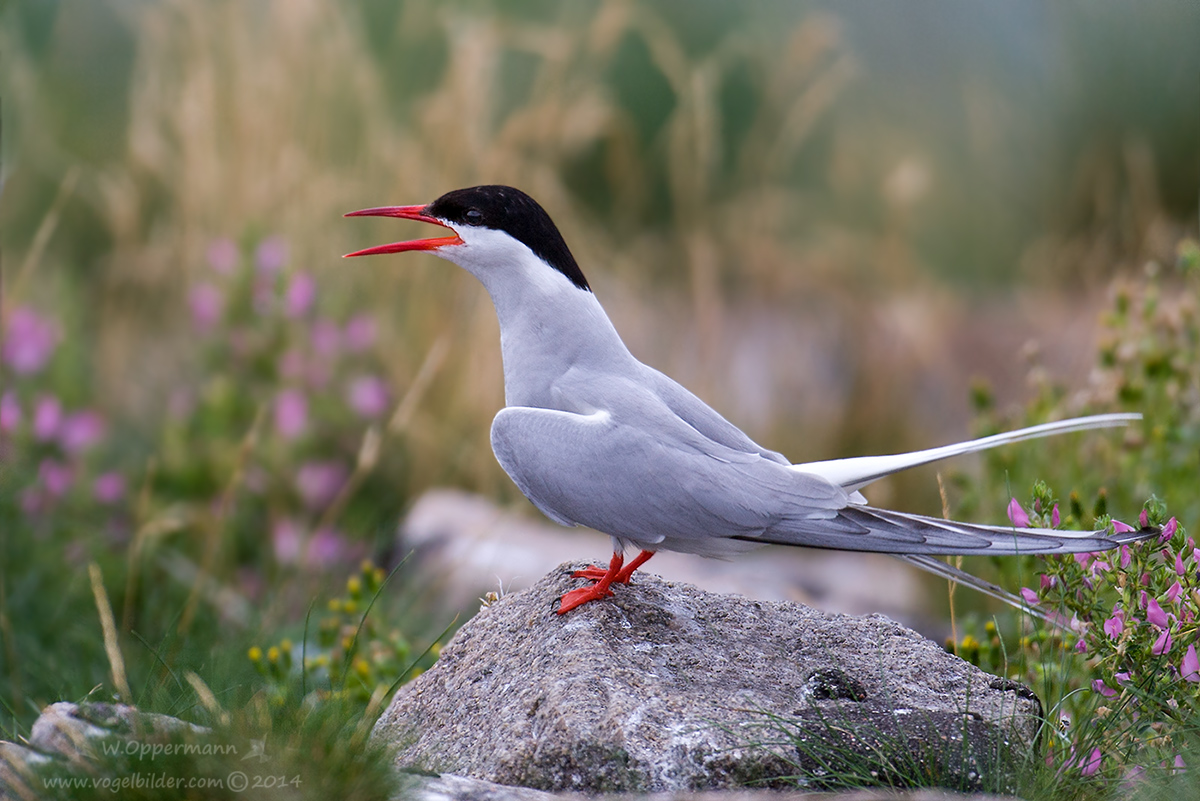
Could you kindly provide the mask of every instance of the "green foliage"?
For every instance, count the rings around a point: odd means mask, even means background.
[[[1047,744],[1056,775],[1095,776],[1095,787],[1119,788],[1121,779],[1164,770],[1171,772],[1193,754],[1200,708],[1200,667],[1195,646],[1200,632],[1200,552],[1188,531],[1200,518],[1200,497],[1194,480],[1200,469],[1200,274],[1196,273],[1197,243],[1181,242],[1176,272],[1148,264],[1143,282],[1118,286],[1091,385],[1082,396],[1071,396],[1048,379],[1015,426],[1082,411],[1121,409],[1141,412],[1146,419],[1127,433],[1120,448],[1093,446],[1085,454],[1064,452],[1064,447],[1030,448],[991,457],[982,483],[974,489],[982,498],[1000,499],[1009,495],[1013,475],[1037,476],[1027,508],[1030,526],[1076,528],[1130,527],[1109,515],[1133,515],[1135,497],[1153,492],[1167,498],[1178,517],[1168,515],[1167,503],[1151,494],[1134,525],[1162,527],[1163,536],[1108,552],[996,562],[1007,583],[1020,583],[1022,576],[1038,575],[1025,597],[1060,616],[1062,628],[1045,627],[1032,619],[1007,616],[981,629],[976,621],[956,648],[958,654],[990,670],[1026,681],[1036,687],[1051,709]],[[1067,503],[1060,503],[1050,486],[1073,486]],[[1092,792],[1072,786],[1068,795]]]
[[[440,636],[423,652],[415,654],[411,643],[399,629],[383,630],[369,612],[386,584],[383,570],[364,560],[359,574],[348,578],[345,595],[329,599],[327,613],[320,617],[314,643],[299,650],[286,638],[264,650],[257,646],[250,647],[248,655],[256,670],[267,680],[269,692],[278,704],[297,694],[321,701],[327,698],[345,699],[362,705],[370,716],[377,713],[381,704],[396,686],[417,676],[431,665],[440,652]]]
[[[106,686],[121,700],[213,727],[204,741],[236,745],[239,754],[253,741],[270,743],[270,766],[182,748],[150,763],[101,747],[90,766],[46,764],[39,779],[101,779],[100,783],[46,785],[47,796],[75,797],[117,791],[124,797],[195,797],[187,781],[211,779],[205,797],[231,797],[240,791],[226,780],[239,770],[262,798],[385,798],[392,785],[389,761],[367,738],[374,720],[394,689],[436,659],[437,643],[420,653],[406,639],[425,628],[423,609],[403,599],[403,587],[384,595],[384,571],[361,558],[394,523],[406,498],[393,490],[407,468],[403,448],[389,447],[384,418],[403,404],[385,380],[374,349],[375,322],[366,316],[337,320],[321,307],[311,277],[287,270],[283,242],[273,237],[241,248],[222,240],[209,248],[210,273],[189,289],[197,361],[188,379],[177,384],[166,408],[148,420],[117,421],[73,399],[90,396],[69,364],[89,347],[85,339],[65,335],[55,317],[22,305],[6,318],[0,398],[0,635],[0,698],[6,739],[19,739],[43,706],[57,700],[88,698]],[[117,632],[102,637],[88,564],[108,581],[99,592],[116,600]],[[333,578],[357,570],[309,631],[304,608]],[[286,637],[263,652],[251,644],[283,632],[301,636],[297,647]],[[193,734],[175,732],[165,743],[192,743]],[[405,417],[393,415],[392,432],[403,432]]]
[[[175,728],[169,730],[122,732],[87,742],[81,759],[34,763],[26,784],[39,798],[208,799],[262,798],[267,799],[344,799],[379,801],[394,797],[397,780],[383,747],[369,741],[371,719],[363,719],[361,706],[330,700],[320,704],[272,703],[259,694],[243,706],[226,709],[212,700],[193,709],[193,716],[205,724],[205,729]]]

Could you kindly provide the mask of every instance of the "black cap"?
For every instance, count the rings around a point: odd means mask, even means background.
[[[550,217],[538,203],[525,193],[512,187],[500,185],[483,185],[448,192],[427,206],[425,210],[427,214],[456,224],[480,227],[503,231],[530,248],[535,254],[564,275],[578,288],[591,291],[589,285],[560,233]]]

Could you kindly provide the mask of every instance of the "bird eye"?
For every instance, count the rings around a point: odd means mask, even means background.
[[[480,224],[482,222],[483,214],[477,209],[468,209],[465,214],[465,218],[467,223],[474,225]]]

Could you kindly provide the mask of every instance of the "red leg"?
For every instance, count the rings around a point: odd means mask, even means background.
[[[625,565],[614,579],[614,583],[629,583],[632,573],[652,557],[656,551],[642,550],[629,564]]]
[[[575,572],[572,576],[587,578],[597,581],[594,585],[570,591],[563,596],[558,614],[562,614],[588,602],[612,595],[610,587],[611,583],[628,583],[633,572],[655,554],[653,551],[642,550],[628,565],[623,567],[623,553],[614,553],[607,571],[596,566]]]
[[[643,550],[638,556],[621,570],[617,575],[612,578],[612,583],[629,583],[632,573],[649,559],[656,552]],[[575,571],[572,575],[579,578],[586,578],[596,581],[602,580],[608,571],[604,568],[595,566]]]

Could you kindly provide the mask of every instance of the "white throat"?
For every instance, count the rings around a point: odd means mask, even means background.
[[[490,295],[499,320],[507,406],[560,408],[561,400],[554,391],[554,384],[573,368],[610,369],[633,359],[594,294],[575,285],[566,275],[550,266],[527,246],[503,231],[466,226],[453,226],[464,244],[443,247],[433,253],[457,264],[478,278]]]

